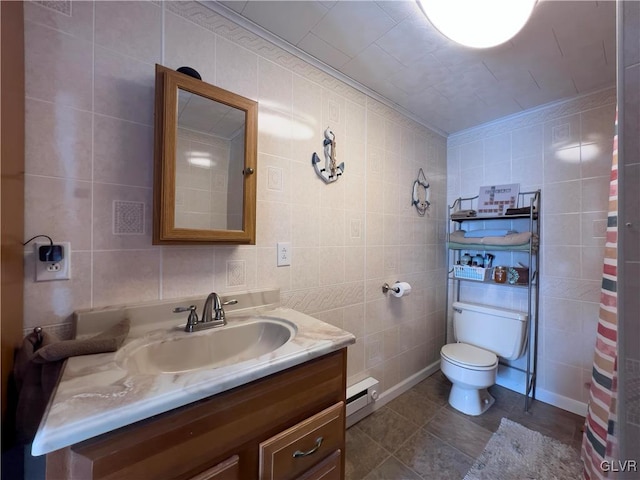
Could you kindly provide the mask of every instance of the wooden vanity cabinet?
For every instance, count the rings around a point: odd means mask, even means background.
[[[227,480],[273,479],[338,480],[344,476],[346,366],[346,348],[206,399],[153,417],[51,453],[47,455],[47,479],[154,480],[164,479]],[[295,451],[308,454],[292,458]]]

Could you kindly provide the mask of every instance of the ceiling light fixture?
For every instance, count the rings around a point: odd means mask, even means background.
[[[499,45],[511,39],[524,27],[532,12],[537,0],[417,0],[423,12],[436,29],[450,39],[462,45],[474,48],[488,48]]]

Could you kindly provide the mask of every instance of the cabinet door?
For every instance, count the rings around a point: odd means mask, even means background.
[[[342,480],[340,466],[341,458],[341,451],[337,450],[327,458],[300,476],[297,480]]]
[[[241,480],[239,474],[239,458],[237,454],[228,459],[190,478],[189,480]]]
[[[344,402],[338,403],[278,434],[261,443],[260,448],[259,460],[260,464],[259,475],[260,480],[288,480],[295,479],[332,453],[341,448],[345,429]]]

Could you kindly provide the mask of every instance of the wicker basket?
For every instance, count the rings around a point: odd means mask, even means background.
[[[487,268],[477,267],[462,265],[454,265],[454,274],[455,278],[479,281],[485,281],[489,279],[492,268]]]

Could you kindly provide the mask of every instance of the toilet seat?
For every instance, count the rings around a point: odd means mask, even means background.
[[[498,358],[494,353],[465,343],[451,343],[443,346],[441,350],[441,356],[451,363],[460,367],[475,370],[491,370],[497,367],[498,363]]]

